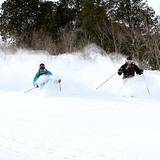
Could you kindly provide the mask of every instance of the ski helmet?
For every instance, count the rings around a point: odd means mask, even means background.
[[[132,58],[133,57],[129,56],[128,55],[127,60],[132,60]]]
[[[45,69],[45,65],[42,63],[38,66],[40,66],[40,69]]]

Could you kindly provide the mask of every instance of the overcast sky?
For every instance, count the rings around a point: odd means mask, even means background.
[[[160,16],[160,0],[148,0],[149,7],[150,6],[152,6],[156,12],[156,14],[159,14]],[[0,4],[2,4],[4,1],[5,0],[0,0]],[[55,0],[53,0],[53,1],[54,1]]]
[[[159,14],[160,16],[160,0],[148,0],[149,7],[150,6],[152,6],[156,13],[157,14]]]

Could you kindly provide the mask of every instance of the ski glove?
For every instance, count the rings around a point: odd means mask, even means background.
[[[143,74],[143,69],[142,69],[138,71],[137,74],[139,75]]]
[[[35,88],[39,88],[39,87],[36,83]]]
[[[59,78],[58,83],[61,83],[61,79],[60,80]]]
[[[120,68],[118,71],[118,75],[121,75],[122,74],[122,70]]]

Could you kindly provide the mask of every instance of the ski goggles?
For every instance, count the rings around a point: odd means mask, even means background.
[[[130,64],[131,63],[134,61],[130,60],[126,60],[126,62]]]
[[[40,70],[44,70],[46,68],[44,66],[40,66]]]

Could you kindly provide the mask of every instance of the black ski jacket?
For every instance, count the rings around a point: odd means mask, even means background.
[[[143,72],[144,71],[137,66],[137,65],[132,62],[130,65],[126,62],[126,63],[121,66],[118,70],[118,74],[121,75],[123,72],[123,80],[125,78],[129,78],[135,76],[135,73],[139,75],[141,75]]]

